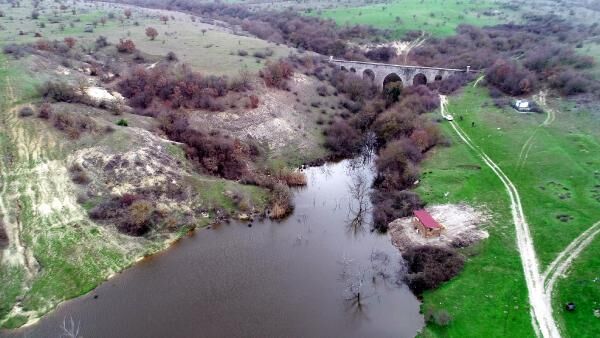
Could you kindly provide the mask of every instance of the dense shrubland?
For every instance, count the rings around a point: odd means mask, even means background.
[[[115,195],[105,199],[92,208],[89,212],[90,218],[100,221],[108,221],[113,224],[116,224],[119,231],[132,236],[141,236],[153,229],[157,230],[165,228],[168,229],[174,229],[181,224],[194,224],[190,220],[184,221],[185,217],[192,218],[192,215],[175,215],[164,211],[157,207],[157,201],[164,196],[175,199],[182,199],[186,198],[184,191],[173,185],[166,184],[159,189],[141,189],[134,193],[128,193],[121,195]]]
[[[151,107],[154,101],[159,100],[165,105],[174,109],[183,108],[190,108],[205,109],[213,111],[223,111],[223,104],[219,99],[226,95],[232,89],[224,77],[210,76],[203,76],[184,65],[180,65],[175,68],[165,65],[159,65],[151,69],[141,66],[135,67],[119,82],[117,87],[122,95],[126,98],[132,107],[144,109]]]
[[[421,208],[424,204],[417,195],[409,190],[419,178],[419,163],[423,158],[425,153],[438,144],[446,144],[435,122],[422,115],[439,107],[439,96],[433,89],[449,93],[459,88],[473,77],[465,75],[457,76],[426,86],[422,85],[403,88],[392,84],[393,92],[388,85],[381,94],[372,89],[371,83],[355,74],[333,69],[330,79],[331,84],[340,92],[345,93],[352,102],[345,106],[354,107],[353,114],[337,120],[326,129],[326,146],[338,157],[356,156],[365,146],[373,143],[378,153],[376,163],[377,175],[373,184],[374,190],[372,197],[374,226],[381,231],[386,231],[388,223],[399,217],[409,216],[415,208]]]
[[[190,125],[188,114],[184,112],[171,111],[167,110],[159,114],[157,118],[160,122],[161,128],[171,140],[183,143],[187,157],[209,174],[237,180],[248,174],[247,162],[259,155],[259,150],[257,146],[253,145],[248,145],[237,139],[234,139],[217,131],[206,131],[197,129]]]
[[[143,66],[137,66],[130,69],[117,86],[120,92],[128,101],[131,106],[143,110],[158,110],[162,107],[167,107],[173,109],[200,109],[212,111],[222,111],[226,109],[226,104],[237,101],[242,102],[244,108],[253,109],[258,107],[260,101],[259,97],[254,94],[247,95],[242,93],[248,92],[252,89],[250,73],[243,71],[236,77],[230,79],[224,76],[204,75],[193,70],[185,64],[173,65],[167,62],[150,69]],[[288,89],[288,81],[293,74],[293,69],[286,61],[281,60],[274,62],[268,62],[260,74],[267,86],[282,89]],[[236,99],[224,100],[229,96],[234,95]]]
[[[522,25],[510,24],[481,28],[465,25],[458,26],[457,35],[442,39],[431,39],[425,44],[412,50],[409,56],[412,61],[425,66],[441,66],[459,68],[486,69],[487,82],[509,95],[520,95],[529,94],[543,86],[551,88],[563,95],[572,95],[584,93],[600,93],[600,85],[585,71],[595,65],[592,57],[576,54],[574,47],[586,38],[600,34],[598,26],[575,25],[555,16],[547,15],[545,16],[528,16],[527,23]]]
[[[384,90],[381,94],[372,82],[354,73],[339,70],[318,59],[307,56],[291,60],[299,71],[328,81],[335,89],[333,95],[339,97],[340,105],[346,110],[328,124],[325,130],[325,145],[331,152],[331,158],[348,158],[358,155],[367,148],[376,150],[378,154],[376,162],[377,176],[373,183],[374,191],[372,195],[374,226],[381,231],[386,231],[388,223],[399,217],[407,216],[415,209],[424,205],[417,195],[409,190],[419,178],[418,164],[423,158],[425,153],[437,144],[445,142],[435,122],[422,115],[439,107],[439,95],[431,88],[443,88],[447,92],[453,91],[471,79],[471,77],[456,77],[427,86],[395,87],[393,91]]]
[[[301,186],[306,184],[306,179],[302,173],[284,170],[274,171],[268,168],[262,168],[257,164],[262,157],[263,151],[257,143],[250,139],[245,141],[232,137],[217,130],[206,130],[190,125],[189,120],[189,114],[183,111],[164,110],[157,116],[162,130],[170,139],[181,143],[188,159],[198,166],[199,170],[208,174],[263,187],[271,191],[270,202],[270,217],[275,219],[284,217],[293,210],[292,194],[287,186]]]

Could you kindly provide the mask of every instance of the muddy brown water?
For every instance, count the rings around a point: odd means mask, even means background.
[[[423,327],[423,318],[419,313],[419,302],[406,286],[399,281],[402,271],[400,256],[386,235],[369,232],[369,212],[365,213],[364,223],[351,221],[361,208],[368,211],[370,204],[363,188],[371,182],[373,175],[372,167],[352,160],[306,170],[309,185],[295,193],[295,212],[283,222],[260,222],[224,225],[196,232],[162,253],[146,259],[101,285],[89,294],[64,303],[33,326],[3,334],[16,337],[58,337],[64,334],[62,321],[73,319],[82,337],[374,337],[412,337]],[[360,303],[356,298],[360,291]]]

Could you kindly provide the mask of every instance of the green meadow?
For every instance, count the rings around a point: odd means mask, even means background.
[[[541,126],[548,116],[544,114],[521,114],[510,108],[496,108],[485,89],[469,86],[460,94],[449,98],[448,110],[473,141],[497,163],[518,188],[542,270],[578,235],[600,219],[600,201],[593,192],[596,184],[600,184],[600,175],[593,175],[600,167],[599,122],[588,112],[581,109],[566,110],[555,101],[548,103],[557,112],[554,122],[546,126]],[[430,204],[466,202],[491,211],[493,218],[485,227],[490,234],[488,239],[464,251],[469,258],[464,271],[455,279],[438,289],[424,294],[423,309],[447,310],[454,319],[448,327],[441,327],[433,324],[426,327],[423,336],[533,336],[521,263],[518,254],[507,194],[499,180],[454,133],[447,123],[441,126],[452,142],[452,146],[436,149],[423,166],[423,178],[417,192]],[[593,314],[594,301],[600,299],[593,249],[598,244],[598,239],[576,261],[566,279],[560,280],[556,288],[559,297],[554,297],[555,315],[565,336],[580,337],[583,329],[587,333],[600,330],[600,324]],[[574,315],[563,310],[566,300],[580,304],[583,308]],[[522,147],[529,141],[530,147]]]
[[[424,31],[434,36],[442,37],[454,34],[457,26],[461,24],[469,24],[479,26],[492,25],[499,22],[497,16],[486,16],[484,12],[493,10],[498,7],[491,1],[461,1],[439,0],[401,0],[389,3],[347,8],[341,7],[319,11],[321,17],[333,19],[340,25],[366,24],[379,28],[392,30],[394,37],[400,37],[409,31]]]

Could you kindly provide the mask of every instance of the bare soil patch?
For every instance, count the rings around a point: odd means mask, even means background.
[[[319,114],[308,109],[301,111],[302,105],[296,102],[296,97],[292,92],[301,93],[307,96],[307,101],[316,96],[315,89],[321,82],[303,74],[295,74],[290,82],[291,87],[290,91],[265,88],[258,84],[260,103],[258,108],[249,110],[239,107],[216,113],[212,112],[196,111],[193,117],[194,125],[208,125],[212,128],[224,130],[241,139],[251,138],[266,144],[270,150],[277,154],[282,152],[291,147],[305,153],[319,147],[319,140],[314,134],[322,128],[316,125],[315,121]],[[330,98],[320,98],[323,108],[328,109],[334,99]]]
[[[398,219],[390,223],[388,230],[392,239],[392,243],[402,252],[405,252],[413,246],[430,245],[445,247],[452,247],[456,248],[469,246],[489,236],[488,232],[481,228],[490,218],[489,212],[464,204],[445,204],[428,207],[426,209],[433,217],[437,221],[445,227],[445,229],[440,237],[424,238],[415,231],[412,217],[407,217]]]

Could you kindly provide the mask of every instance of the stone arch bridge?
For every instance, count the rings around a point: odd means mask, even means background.
[[[365,78],[371,79],[379,88],[383,88],[385,84],[390,82],[401,81],[402,85],[406,86],[430,83],[443,80],[456,73],[467,73],[471,72],[470,67],[463,69],[459,69],[402,65],[380,63],[356,61],[351,61],[336,59],[330,57],[329,62],[333,64],[342,70],[352,72]]]

